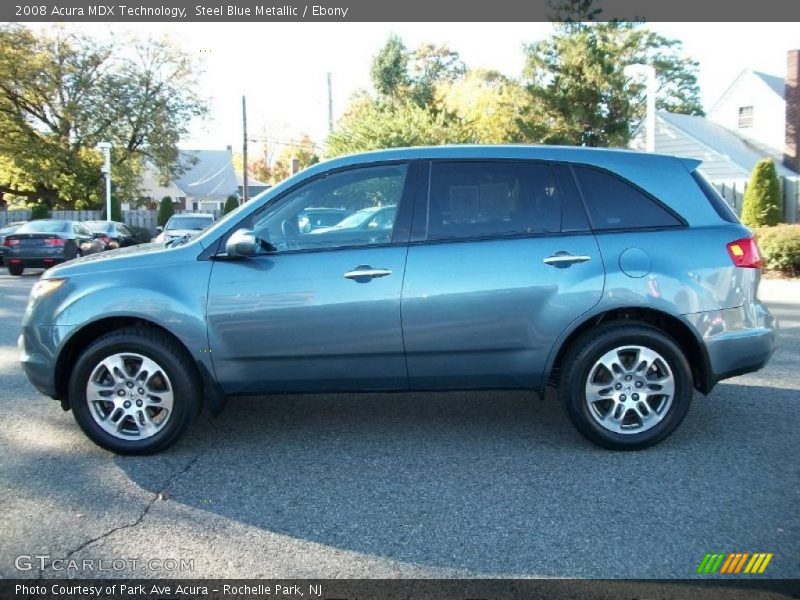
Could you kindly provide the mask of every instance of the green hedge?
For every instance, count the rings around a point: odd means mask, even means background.
[[[779,271],[787,275],[800,276],[800,225],[781,224],[773,227],[760,227],[754,229],[766,269]]]

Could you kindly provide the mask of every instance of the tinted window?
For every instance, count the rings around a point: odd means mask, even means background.
[[[195,230],[199,231],[212,224],[213,222],[213,217],[201,217],[179,216],[175,216],[170,218],[165,228],[168,230]]]
[[[68,232],[71,228],[71,224],[66,221],[42,220],[35,221],[32,221],[21,226],[16,233],[49,233]]]
[[[386,165],[382,166],[356,168],[331,174],[314,180],[287,195],[273,207],[269,207],[263,215],[256,217],[253,229],[258,237],[269,241],[280,250],[294,250],[331,248],[389,243],[392,238],[397,206],[401,200],[407,169],[407,165]],[[326,213],[334,215],[329,226],[315,221],[314,215]]]
[[[561,227],[561,204],[560,195],[552,169],[547,164],[515,162],[484,162],[464,161],[448,163],[433,163],[431,175],[428,232],[428,239],[466,238],[503,235],[559,232]]]
[[[695,171],[691,174],[717,213],[723,220],[734,223],[738,223],[739,219],[734,211],[712,184],[710,184],[699,172]]]
[[[653,200],[630,184],[611,174],[593,168],[581,167],[572,167],[584,198],[593,228],[597,230],[659,227],[680,225],[680,221],[664,208],[660,206]]]
[[[569,167],[565,165],[554,165],[554,170],[556,174],[562,199],[562,226],[561,231],[566,232],[586,231],[590,229],[590,226],[583,203],[580,197],[571,171]]]
[[[108,222],[96,221],[92,221],[84,223],[91,231],[100,233],[105,232],[110,232],[113,227],[113,223]]]
[[[117,226],[117,230],[120,235],[126,236],[130,236],[132,235],[130,231],[126,226],[122,224],[118,224]]]

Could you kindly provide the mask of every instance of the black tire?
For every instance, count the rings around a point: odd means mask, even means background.
[[[591,441],[605,448],[615,450],[639,450],[658,443],[668,437],[681,423],[688,411],[693,393],[693,383],[691,369],[685,356],[679,345],[663,331],[644,323],[617,322],[608,323],[589,330],[574,342],[565,355],[559,377],[559,397],[564,403],[571,421],[582,435]],[[655,351],[664,359],[672,373],[674,384],[674,392],[670,405],[666,408],[660,421],[647,430],[636,432],[634,426],[630,432],[620,433],[601,425],[592,413],[586,398],[586,387],[589,377],[593,374],[596,363],[608,352],[627,345],[639,346]],[[636,412],[629,412],[635,422]]]
[[[8,266],[8,271],[10,275],[15,276],[21,276],[24,271],[24,267],[22,264],[14,263],[9,263]]]
[[[73,369],[69,384],[69,403],[78,425],[95,444],[118,454],[129,455],[142,455],[153,454],[166,449],[178,440],[198,413],[202,391],[199,375],[185,349],[173,339],[162,332],[142,327],[128,327],[111,332],[99,338],[80,355]],[[117,353],[136,353],[156,362],[163,370],[170,381],[174,398],[171,415],[158,432],[144,439],[122,439],[107,432],[98,424],[86,399],[86,388],[93,371],[102,360]]]

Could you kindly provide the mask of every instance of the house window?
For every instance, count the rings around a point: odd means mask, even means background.
[[[738,108],[738,128],[748,128],[753,126],[753,106],[746,106]]]

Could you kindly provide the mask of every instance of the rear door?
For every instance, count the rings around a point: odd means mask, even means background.
[[[419,189],[423,191],[415,210],[402,299],[403,330],[410,387],[424,389],[483,387],[536,387],[541,385],[545,365],[554,340],[573,321],[594,306],[601,299],[605,273],[601,256],[568,167],[533,161],[435,161],[429,164],[428,179]]]

